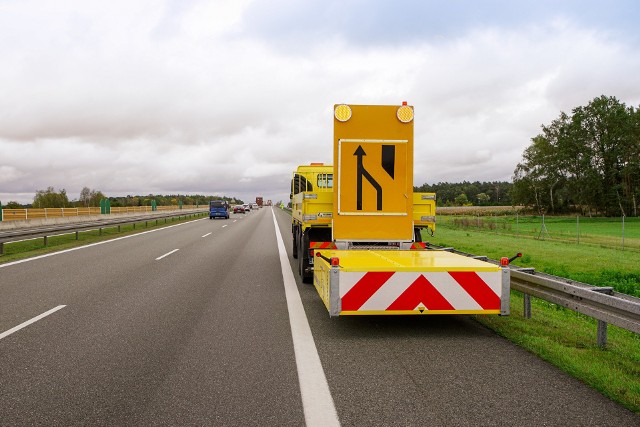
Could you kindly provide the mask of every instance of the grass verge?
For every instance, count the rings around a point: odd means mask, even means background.
[[[511,317],[475,316],[477,321],[599,391],[606,396],[635,412],[640,414],[640,335],[609,325],[607,348],[603,349],[597,346],[597,322],[593,319],[540,299],[532,298],[532,319],[523,318],[523,295],[513,290],[511,296]],[[444,246],[452,246],[459,250],[496,259],[520,251],[526,255],[518,264],[553,274],[592,284],[614,286],[618,291],[638,295],[640,287],[640,255],[608,249],[573,245],[564,243],[523,239],[519,241],[505,236],[440,227],[436,236],[426,239],[431,243]]]

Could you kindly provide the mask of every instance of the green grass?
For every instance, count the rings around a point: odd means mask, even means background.
[[[449,215],[439,215],[438,224],[443,226],[482,231],[490,231],[495,234],[543,240],[563,241],[578,244],[594,245],[640,252],[640,217],[624,218],[624,231],[621,218],[559,217],[544,216],[544,224],[541,216],[494,215],[489,216]]]
[[[146,227],[144,221],[137,222],[133,224],[122,225],[119,232],[117,226],[102,229],[102,235],[96,230],[80,232],[76,241],[75,233],[57,236],[49,236],[45,247],[43,237],[20,242],[4,243],[4,254],[0,256],[0,264],[72,248],[141,232],[151,229],[164,227],[167,225],[180,223],[193,220],[193,216],[182,219],[172,218],[163,219],[159,219],[157,226],[155,220],[149,220]],[[203,214],[197,214],[194,216],[207,216],[206,212]]]
[[[505,317],[489,316],[474,316],[478,321],[510,340],[553,364],[636,413],[640,413],[640,335],[609,325],[607,346],[604,350],[597,346],[597,324],[596,320],[542,300],[532,298],[532,319],[523,318],[523,295],[513,290],[511,301],[511,316]],[[523,251],[524,257],[514,262],[514,265],[533,267],[540,271],[596,285],[612,286],[619,292],[640,296],[640,252],[615,249],[550,240],[540,240],[493,233],[489,228],[471,230],[439,224],[435,238],[424,236],[428,242],[438,245],[450,246],[462,251],[495,259]]]
[[[590,245],[585,245],[555,240],[541,240],[494,233],[487,229],[451,227],[439,223],[435,237],[423,236],[427,241],[435,245],[450,246],[459,250],[479,255],[485,255],[493,259],[499,259],[504,256],[511,256],[518,252],[523,252],[523,257],[512,264],[527,267],[532,267],[544,272],[599,286],[612,286],[616,291],[640,297],[640,252]]]

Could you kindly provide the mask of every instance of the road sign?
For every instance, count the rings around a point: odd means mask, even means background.
[[[335,106],[334,133],[334,196],[332,227],[332,238],[337,241],[363,242],[396,241],[411,241],[413,236],[413,109],[409,106],[370,106],[343,104]]]
[[[344,139],[338,141],[339,149],[338,166],[339,170],[338,193],[338,214],[345,215],[407,215],[406,207],[407,199],[407,140],[384,140]]]

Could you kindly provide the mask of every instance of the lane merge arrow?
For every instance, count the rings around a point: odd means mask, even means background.
[[[377,210],[382,211],[382,188],[380,185],[363,166],[363,157],[366,153],[360,144],[354,153],[357,158],[357,195],[356,206],[357,210],[362,210],[362,177],[366,178],[369,183],[373,186],[376,191],[377,197]]]

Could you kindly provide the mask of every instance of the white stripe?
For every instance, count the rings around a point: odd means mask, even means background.
[[[27,321],[7,331],[0,334],[0,340],[27,326],[38,321],[47,316],[67,306],[65,305],[60,305]]]
[[[426,278],[441,295],[453,306],[455,310],[482,310],[482,308],[452,276],[447,272],[432,272],[434,273],[423,274]]]
[[[281,234],[272,208],[273,217],[284,284],[297,369],[306,424],[310,427],[321,427],[340,426],[340,424],[334,404],[309,325],[289,262]]]
[[[233,220],[234,224],[237,220]]]
[[[45,254],[42,255],[24,259],[2,264],[0,264],[0,269],[14,265],[32,261],[48,257],[62,254],[78,250],[86,249],[92,247],[117,241],[134,237],[137,237],[149,233],[166,230],[167,229],[184,225],[194,222],[204,220],[202,219],[195,220],[151,230],[107,240],[59,251]]]
[[[179,249],[175,249],[157,258],[156,259],[156,260],[160,260],[178,251],[179,251]]]
[[[227,225],[223,225],[222,228],[228,227],[227,226]]]
[[[212,234],[211,232],[209,233],[208,233],[202,236],[202,238],[206,237]]]

